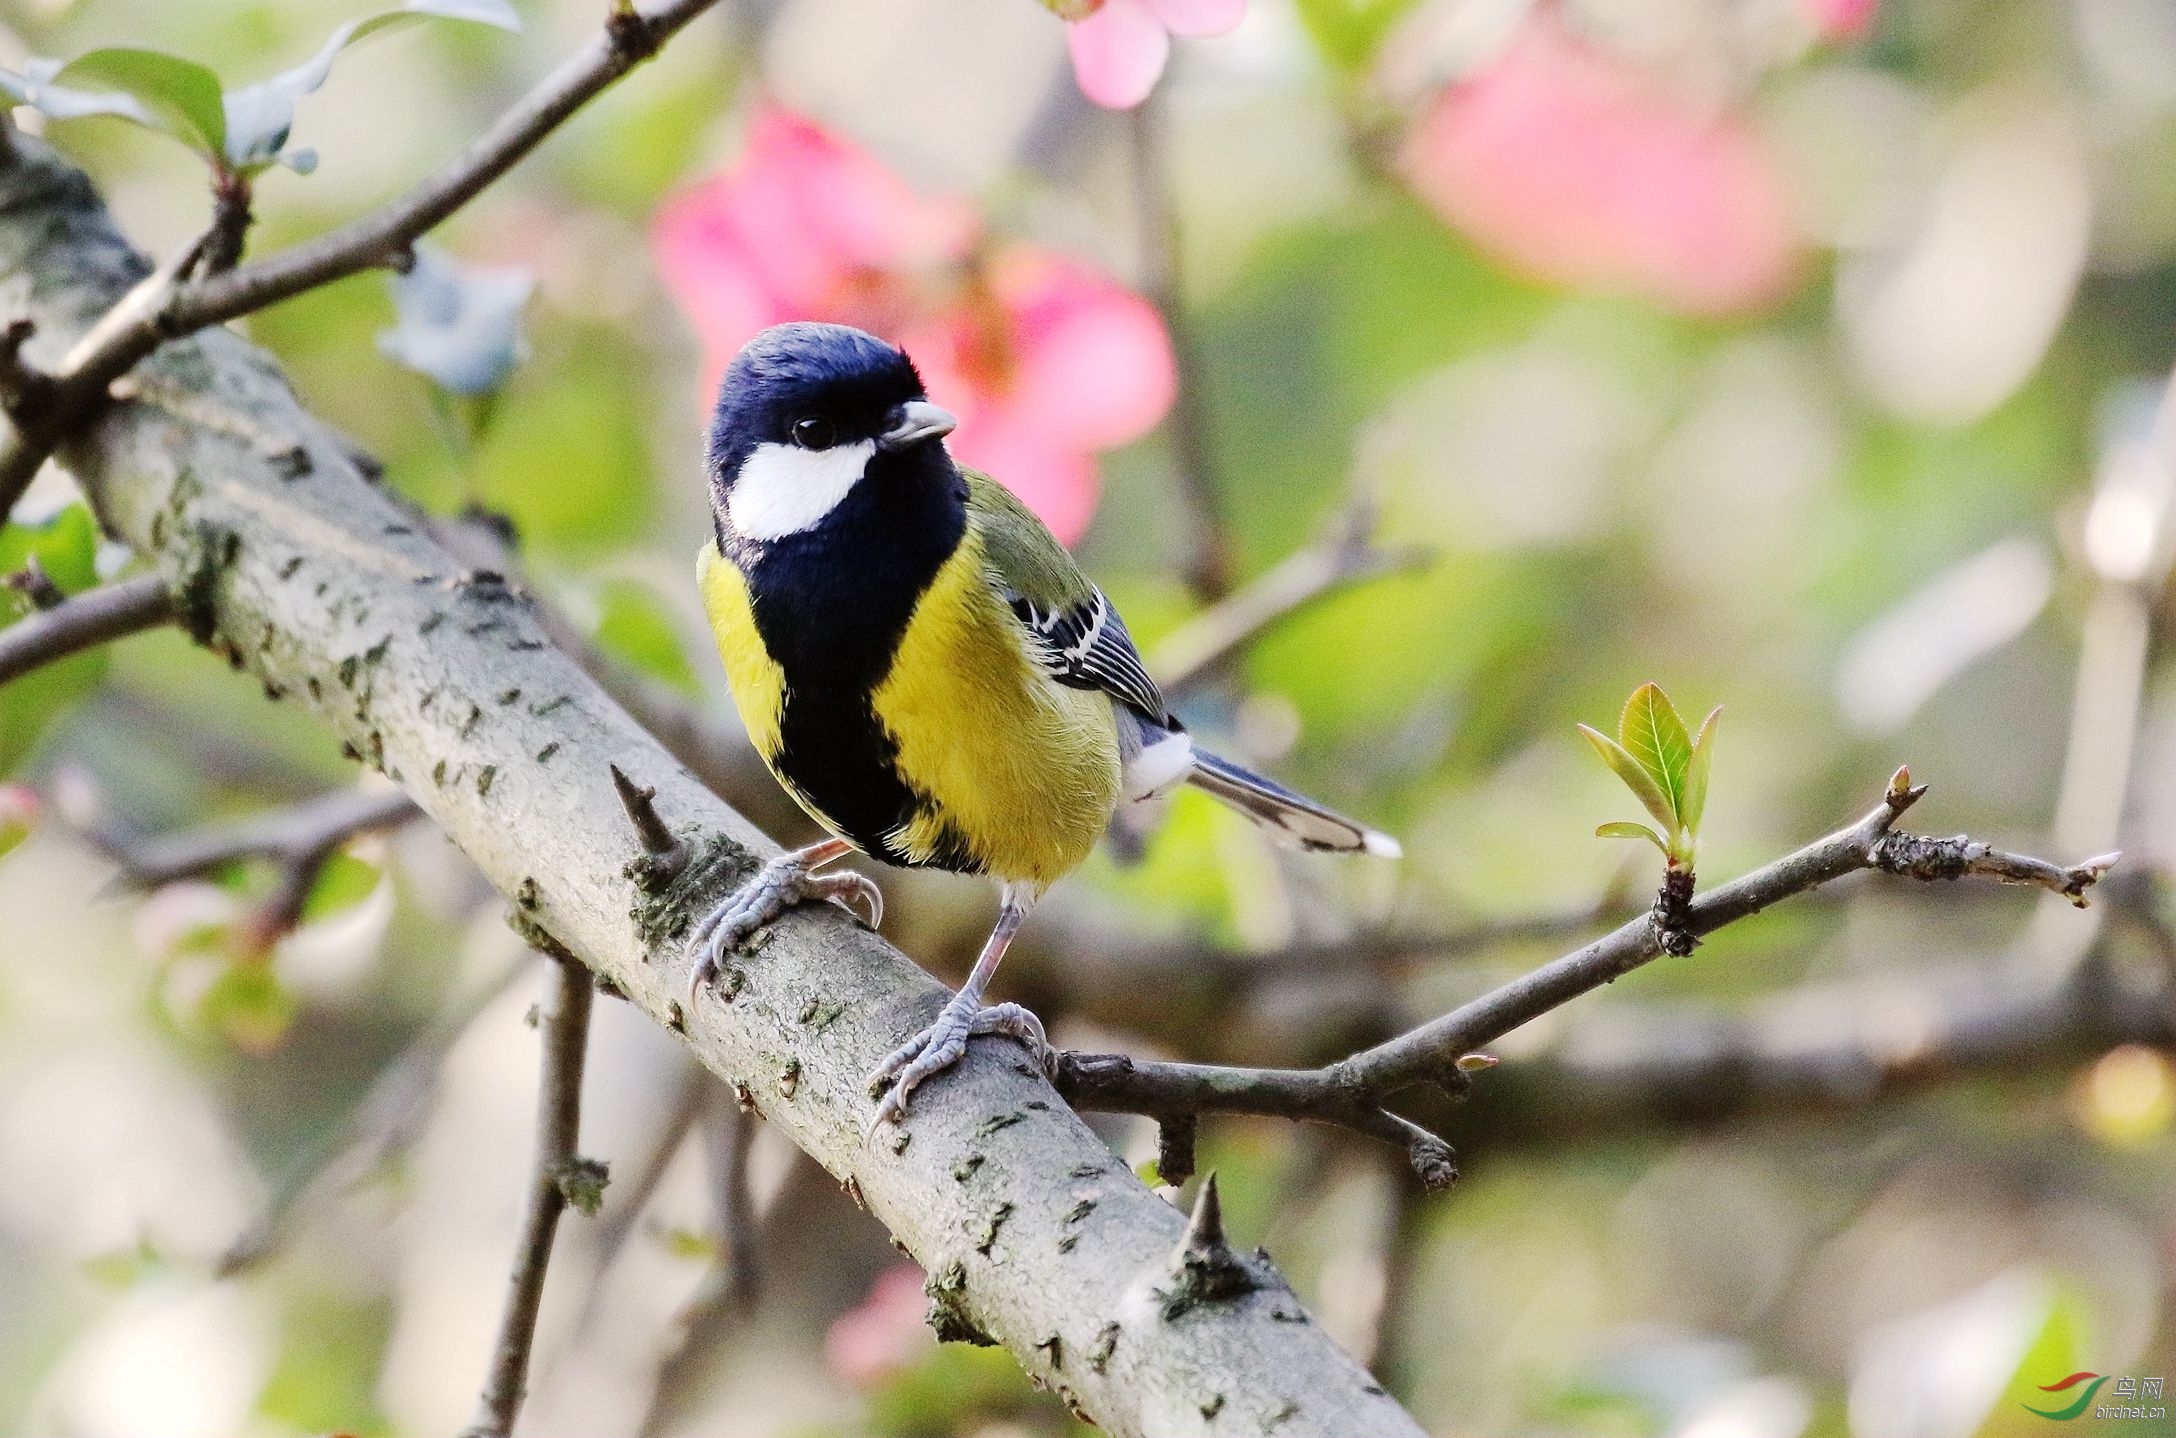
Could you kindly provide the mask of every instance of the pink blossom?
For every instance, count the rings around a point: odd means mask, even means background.
[[[668,200],[654,222],[650,240],[662,277],[701,337],[712,382],[746,340],[768,325],[796,318],[855,324],[903,345],[918,364],[934,399],[959,413],[962,423],[949,442],[961,462],[992,472],[1040,514],[1066,543],[1083,533],[1095,507],[1097,453],[1137,440],[1154,428],[1168,408],[1177,382],[1168,336],[1154,306],[1082,261],[1039,248],[982,239],[974,210],[959,198],[920,196],[870,156],[804,119],[769,105],[757,114],[738,164]]]
[[[1867,32],[1878,9],[1878,0],[1799,0],[1803,10],[1813,22],[1816,32],[1821,39],[1832,42],[1855,40]]]
[[[1171,36],[1200,37],[1223,35],[1236,27],[1244,16],[1246,0],[1102,0],[1101,4],[1055,6],[1069,19],[1068,46],[1081,92],[1097,104],[1114,109],[1129,109],[1146,100],[1169,59]],[[1072,10],[1084,11],[1076,19]]]
[[[1454,226],[1514,268],[1557,283],[1640,294],[1679,311],[1708,315],[1742,312],[1774,302],[1787,292],[1796,273],[1797,247],[1775,161],[1755,130],[1735,112],[1712,113],[1668,92],[1637,71],[1578,42],[1546,14],[1538,13],[1496,65],[1445,92],[1419,120],[1402,149],[1401,166],[1421,198]]]
[[[925,1303],[922,1272],[911,1265],[897,1265],[878,1275],[862,1303],[835,1320],[826,1334],[825,1350],[832,1369],[848,1381],[867,1388],[921,1358],[934,1344],[924,1322]]]

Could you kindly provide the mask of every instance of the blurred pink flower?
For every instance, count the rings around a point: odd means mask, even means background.
[[[871,1386],[924,1356],[933,1346],[933,1338],[923,1322],[926,1307],[922,1272],[911,1265],[897,1265],[878,1275],[861,1305],[837,1318],[826,1333],[825,1348],[830,1367],[840,1376],[859,1386]]]
[[[1146,100],[1167,63],[1172,36],[1199,37],[1222,35],[1234,29],[1244,17],[1246,0],[1085,0],[1052,0],[1052,8],[1069,21],[1068,45],[1080,90],[1095,103],[1113,109],[1130,109]]]
[[[1814,23],[1816,32],[1822,40],[1834,42],[1856,39],[1869,28],[1878,8],[1878,0],[1801,0],[1802,7]]]
[[[933,397],[961,417],[950,446],[963,462],[994,474],[1041,515],[1063,542],[1078,540],[1094,511],[1097,453],[1134,441],[1154,428],[1170,405],[1177,381],[1168,336],[1155,308],[1098,270],[1066,256],[1023,245],[982,241],[976,212],[959,198],[919,196],[870,156],[800,117],[768,105],[756,115],[742,157],[734,167],[667,200],[652,225],[651,244],[661,275],[703,340],[708,378],[714,382],[746,339],[770,324],[797,318],[855,324],[903,345],[919,365]]]
[[[1575,40],[1546,14],[1537,14],[1496,64],[1442,94],[1408,135],[1399,163],[1420,196],[1448,222],[1513,267],[1557,283],[1637,293],[1677,310],[1707,315],[1742,312],[1774,302],[1788,291],[1796,274],[1797,246],[1775,161],[1755,131],[1737,114],[1710,112],[1663,90],[1638,71]]]

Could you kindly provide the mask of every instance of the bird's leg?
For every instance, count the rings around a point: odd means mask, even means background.
[[[849,852],[852,846],[844,839],[830,838],[781,855],[767,863],[700,921],[692,942],[697,955],[689,980],[688,995],[691,1006],[702,988],[720,972],[724,955],[798,903],[814,900],[831,900],[852,911],[852,899],[866,902],[872,926],[881,923],[883,900],[875,882],[853,869],[822,875],[813,871]]]
[[[1034,899],[1031,893],[1006,885],[999,917],[964,985],[944,1006],[934,1023],[886,1057],[870,1077],[871,1095],[883,1094],[871,1132],[881,1123],[902,1121],[914,1089],[926,1079],[956,1063],[963,1056],[970,1036],[1000,1034],[1019,1039],[1042,1066],[1048,1066],[1051,1053],[1042,1025],[1032,1012],[1013,1002],[984,1007],[985,992],[1009,944],[1026,917]]]

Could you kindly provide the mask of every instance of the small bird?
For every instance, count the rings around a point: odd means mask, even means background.
[[[690,1003],[720,970],[723,956],[797,902],[864,901],[880,923],[881,891],[860,873],[818,871],[853,849],[889,864],[990,876],[1001,886],[1000,914],[966,982],[930,1026],[890,1054],[870,1078],[883,1097],[873,1124],[903,1119],[916,1086],[959,1060],[973,1035],[1012,1035],[1047,1065],[1052,1057],[1039,1020],[1017,1003],[984,1004],[1004,950],[1043,891],[1085,860],[1120,808],[1193,783],[1294,848],[1398,856],[1396,841],[1195,746],[1158,691],[1117,612],[1033,513],[994,479],[955,464],[943,441],[957,421],[929,399],[909,356],[875,336],[846,326],[791,322],[759,333],[733,360],[720,387],[706,449],[715,534],[698,553],[699,585],[739,714],[758,752],[785,790],[833,836],[772,860],[697,926]]]

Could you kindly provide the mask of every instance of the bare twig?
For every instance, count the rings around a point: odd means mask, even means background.
[[[35,324],[27,319],[15,319],[0,330],[0,396],[4,396],[7,408],[12,412],[18,410],[36,411],[47,398],[48,378],[25,362],[21,351],[35,333]]]
[[[40,611],[53,609],[65,601],[67,597],[46,572],[37,555],[34,553],[28,556],[23,568],[0,579],[0,584],[22,596],[23,601],[30,609]]]
[[[232,862],[265,858],[290,869],[318,863],[355,835],[404,823],[420,812],[400,790],[347,790],[335,791],[295,805],[227,823],[216,823],[156,837],[141,837],[110,821],[86,827],[86,836],[121,868],[120,882],[131,888],[145,889],[208,873]]]
[[[589,971],[577,962],[561,958],[555,966],[550,995],[542,1015],[543,1053],[537,1116],[537,1147],[527,1210],[516,1247],[508,1297],[476,1415],[463,1438],[508,1438],[524,1396],[535,1330],[558,1220],[570,1202],[569,1189],[585,1162],[578,1153],[581,1086],[594,988]]]
[[[240,260],[252,221],[253,183],[247,175],[221,167],[213,177],[213,216],[210,233],[202,260],[202,272],[208,276],[230,272]]]
[[[1150,666],[1160,685],[1175,694],[1203,679],[1280,621],[1326,595],[1369,578],[1422,567],[1434,556],[1420,547],[1380,548],[1373,539],[1379,509],[1374,494],[1362,488],[1342,507],[1318,541],[1287,556],[1275,566],[1187,620],[1154,647]]]
[[[254,1268],[276,1253],[302,1212],[358,1183],[408,1146],[432,1100],[446,1055],[475,1020],[528,966],[518,962],[447,1009],[379,1073],[362,1099],[330,1135],[328,1141],[285,1177],[259,1214],[214,1263],[214,1276],[226,1278]]]
[[[667,0],[652,11],[614,10],[596,39],[551,73],[488,130],[438,172],[395,201],[316,240],[221,275],[210,276],[177,296],[161,320],[164,333],[175,336],[246,314],[359,271],[403,262],[412,243],[496,181],[580,108],[665,44],[675,33],[716,4],[718,0]]]
[[[87,591],[30,615],[0,631],[0,684],[38,667],[110,641],[167,623],[174,615],[173,599],[162,577],[147,575]]]
[[[687,844],[671,832],[654,808],[655,788],[637,788],[617,764],[610,764],[609,770],[616,794],[643,846],[644,856],[635,862],[637,882],[649,892],[657,892],[669,885],[686,866],[689,856]]]
[[[196,266],[207,241],[201,237],[145,275],[80,337],[50,376],[34,370],[20,355],[21,339],[6,371],[12,387],[0,392],[0,409],[4,409],[11,426],[0,440],[0,522],[4,522],[46,459],[65,437],[89,421],[106,405],[110,386],[156,347],[162,337],[156,321],[173,299],[181,279]],[[35,331],[21,330],[22,341]]]
[[[576,111],[643,60],[718,0],[669,0],[647,15],[616,8],[589,47],[563,64],[443,168],[396,201],[326,235],[254,264],[208,274],[195,283],[182,283],[203,259],[238,255],[241,235],[233,205],[221,202],[213,231],[148,279],[91,330],[40,387],[35,408],[24,405],[25,389],[9,397],[14,429],[0,445],[0,519],[4,519],[47,455],[105,403],[109,387],[165,341],[245,315],[361,270],[403,263],[411,245],[513,167]],[[239,215],[246,221],[248,199],[243,195]]]
[[[1320,1069],[1268,1069],[1137,1061],[1118,1055],[1062,1054],[1056,1084],[1077,1107],[1152,1114],[1228,1112],[1260,1114],[1333,1123],[1402,1144],[1425,1182],[1435,1188],[1455,1173],[1442,1140],[1384,1108],[1385,1099],[1418,1085],[1433,1084],[1458,1094],[1469,1085],[1468,1067],[1487,1065],[1475,1052],[1514,1029],[1661,956],[1663,941],[1645,914],[1585,946],[1397,1037]],[[1888,795],[1858,823],[1692,900],[1684,929],[1701,936],[1843,875],[1870,869],[1928,879],[1980,875],[2047,888],[2078,901],[2114,860],[2111,855],[2067,868],[1999,851],[1969,839],[1932,840],[1893,832],[1897,818],[1923,794],[1901,770]]]

